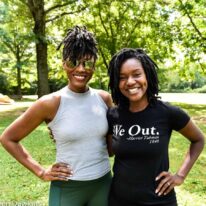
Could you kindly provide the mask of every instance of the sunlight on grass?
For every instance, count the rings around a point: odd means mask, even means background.
[[[176,190],[177,198],[179,206],[206,206],[206,196],[204,195],[200,196],[194,193],[190,193],[190,192],[183,189],[181,188],[183,187],[178,187],[174,190]]]

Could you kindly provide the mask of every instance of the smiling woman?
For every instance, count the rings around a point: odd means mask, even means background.
[[[49,201],[49,206],[64,206],[68,205],[77,206],[82,206],[86,205],[95,206],[107,206],[109,188],[111,179],[109,159],[106,141],[108,126],[106,117],[107,109],[113,104],[109,93],[101,90],[93,89],[87,85],[92,76],[95,69],[95,64],[97,57],[97,44],[93,34],[88,31],[85,27],[80,27],[76,26],[68,31],[65,37],[59,47],[64,44],[63,51],[63,66],[68,78],[68,83],[65,87],[58,91],[45,96],[39,99],[22,115],[9,126],[3,133],[0,140],[5,149],[19,161],[23,165],[41,179],[47,181],[51,181]],[[46,122],[55,140],[56,146],[56,162],[46,169],[31,157],[31,156],[19,142],[34,130],[38,126],[43,122]]]
[[[146,75],[142,66],[141,62],[138,61],[134,58],[133,58],[126,60],[122,65],[122,67],[120,73],[119,89],[122,94],[129,99],[130,103],[131,110],[133,109],[131,108],[138,109],[142,109],[141,106],[138,107],[134,106],[139,103],[140,103],[145,107],[148,105],[147,100],[146,92],[148,87],[146,76]],[[139,100],[141,99],[142,101]]]
[[[114,55],[109,65],[109,73],[110,79],[109,84],[116,107],[109,109],[107,116],[109,125],[109,134],[111,146],[110,150],[115,154],[115,158],[113,170],[114,174],[109,199],[109,206],[144,206],[148,205],[153,206],[177,206],[176,196],[174,187],[182,184],[204,147],[204,135],[187,114],[180,108],[159,100],[158,92],[158,79],[156,70],[157,66],[153,60],[141,49],[125,48]],[[182,164],[175,174],[170,173],[168,147],[173,129],[177,131],[184,137],[189,140],[190,145],[185,158]]]
[[[64,70],[66,71],[69,82],[70,80],[69,87],[70,89],[75,92],[84,92],[88,89],[84,86],[88,83],[92,76],[94,71],[95,60],[94,60],[91,56],[89,60],[88,57],[82,57],[82,59],[80,60],[74,60],[76,61],[68,60],[64,61],[63,64]]]

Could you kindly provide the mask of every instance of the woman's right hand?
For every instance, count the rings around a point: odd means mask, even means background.
[[[48,168],[42,171],[42,174],[38,177],[45,181],[52,181],[57,180],[64,181],[68,181],[71,176],[73,175],[73,172],[69,164],[63,163],[56,163],[54,164]]]

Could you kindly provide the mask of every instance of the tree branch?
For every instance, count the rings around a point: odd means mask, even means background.
[[[46,10],[45,11],[46,14],[55,9],[60,8],[66,6],[75,2],[75,0],[72,0],[68,2],[63,4],[58,4],[51,7]]]
[[[34,19],[35,17],[35,7],[32,0],[27,0],[27,5],[33,17]]]
[[[205,69],[203,64],[198,60],[198,62],[203,72],[204,73],[205,73]]]
[[[27,1],[23,0],[18,0],[21,2],[27,6],[28,6],[28,5]]]
[[[72,12],[64,12],[60,14],[59,14],[54,17],[50,19],[46,20],[46,23],[53,21],[66,15],[74,14],[82,11],[86,9],[88,7],[84,7],[76,11]]]
[[[15,50],[12,46],[12,45],[8,43],[8,42],[3,40],[2,42],[6,45],[4,46],[8,46],[6,47],[9,48],[15,56]]]
[[[192,18],[189,13],[185,7],[185,6],[182,1],[183,0],[179,0],[180,3],[183,7],[185,12],[191,23],[193,27],[200,37],[204,40],[206,40],[206,38],[202,36],[201,32],[199,30],[195,24]]]
[[[101,23],[106,33],[108,38],[110,38],[110,36],[106,27],[104,23],[104,21],[101,14],[101,12],[100,8],[101,10],[100,6],[101,6],[98,0],[98,11]]]
[[[102,50],[100,46],[98,47],[102,57],[104,64],[108,70],[108,66],[106,58],[103,51]]]

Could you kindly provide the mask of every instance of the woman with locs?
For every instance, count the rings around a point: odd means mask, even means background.
[[[115,153],[115,158],[113,170],[114,174],[111,186],[109,201],[109,206],[177,206],[177,202],[174,187],[182,184],[204,147],[204,135],[191,119],[188,114],[178,107],[162,101],[158,97],[158,90],[157,64],[141,49],[125,48],[115,54],[112,58],[109,65],[109,87],[111,90],[113,101],[117,106],[108,110],[109,133],[110,145],[110,152]],[[191,142],[183,162],[177,172],[173,175],[170,171],[168,150],[171,134],[174,129]]]
[[[89,79],[91,79],[95,69],[95,63],[97,59],[97,45],[94,36],[84,27],[75,26],[74,28],[68,30],[66,37],[64,38],[59,47],[63,44],[63,66],[68,78],[68,85],[56,92],[44,96],[39,99],[23,114],[8,127],[2,134],[0,139],[2,144],[9,153],[28,169],[41,179],[47,181],[51,181],[49,200],[49,206],[107,206],[109,189],[111,180],[110,167],[105,135],[106,137],[108,126],[106,116],[107,109],[113,104],[109,93],[102,90],[94,89],[88,86]],[[52,134],[56,144],[56,163],[49,168],[45,168],[32,158],[31,156],[19,142],[33,131],[33,130],[43,122],[46,122]]]

